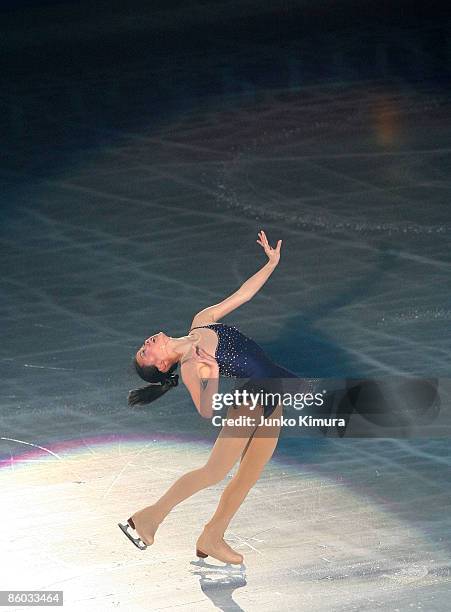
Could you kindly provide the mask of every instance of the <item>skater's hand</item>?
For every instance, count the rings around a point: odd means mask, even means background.
[[[258,234],[259,238],[256,243],[260,244],[263,248],[265,253],[268,257],[269,261],[272,265],[278,265],[280,258],[280,251],[282,243],[282,240],[278,240],[277,244],[275,248],[272,248],[269,244],[265,233],[262,229]]]
[[[193,359],[195,362],[207,365],[214,369],[219,367],[216,359],[202,348],[196,345],[193,349]]]
[[[206,379],[215,378],[219,378],[219,366],[215,358],[200,347],[196,346],[193,349],[193,360],[200,365],[198,372],[201,382]]]

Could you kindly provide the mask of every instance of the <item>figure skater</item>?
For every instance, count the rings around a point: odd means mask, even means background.
[[[218,321],[249,300],[259,291],[279,263],[282,240],[273,249],[269,244],[264,231],[259,231],[257,243],[264,249],[269,261],[235,292],[219,303],[205,308],[195,315],[188,335],[174,338],[160,332],[147,338],[136,354],[134,362],[137,373],[150,385],[129,392],[128,403],[132,405],[152,402],[179,383],[175,368],[180,364],[182,378],[201,416],[211,419],[213,414],[211,402],[202,401],[202,397],[217,393],[219,376],[256,379],[273,379],[276,387],[280,379],[297,376],[274,363],[254,341],[240,333],[237,328]],[[184,474],[154,503],[138,511],[129,518],[126,524],[118,524],[126,536],[141,550],[152,544],[158,527],[174,506],[201,490],[223,480],[240,457],[239,467],[221,495],[218,507],[197,540],[196,554],[203,558],[210,556],[226,563],[242,564],[243,556],[231,548],[224,540],[225,530],[275,450],[281,427],[272,423],[282,416],[282,406],[275,402],[251,409],[246,403],[229,408],[227,418],[250,416],[259,425],[240,426],[238,436],[236,425],[226,425],[221,429],[206,464]],[[273,416],[267,425],[261,418],[262,413],[266,417]],[[138,538],[129,533],[129,528],[135,531]]]

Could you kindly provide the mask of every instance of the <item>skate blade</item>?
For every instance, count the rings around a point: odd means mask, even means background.
[[[138,538],[134,538],[127,530],[131,527],[128,523],[124,525],[120,523],[118,523],[118,525],[122,531],[133,544],[141,550],[144,550],[149,546],[143,542],[138,536]]]

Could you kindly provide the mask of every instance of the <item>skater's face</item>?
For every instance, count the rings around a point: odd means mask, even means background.
[[[170,337],[165,334],[166,333],[160,331],[159,333],[153,335],[146,339],[136,354],[136,359],[139,365],[144,366],[148,366],[152,365],[157,367],[159,370],[164,371],[170,366],[167,361],[167,352],[165,347]]]

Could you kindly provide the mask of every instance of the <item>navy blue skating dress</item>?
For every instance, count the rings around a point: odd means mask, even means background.
[[[297,375],[275,363],[271,359],[257,343],[243,334],[234,326],[221,323],[215,323],[194,327],[190,329],[207,328],[213,329],[218,337],[218,343],[215,354],[215,358],[218,364],[220,375],[227,377],[234,377],[242,379],[250,379],[238,389],[256,392],[263,391],[269,393],[283,393],[282,379],[295,378],[302,380]],[[270,397],[263,409],[265,418],[271,415],[277,406],[277,401],[270,402]],[[304,379],[303,391],[311,391],[314,381]]]

